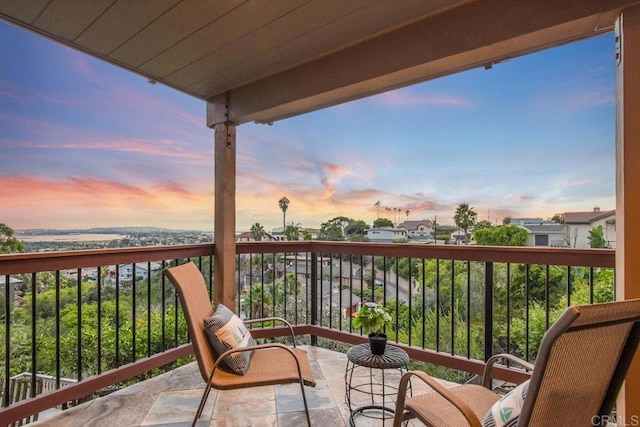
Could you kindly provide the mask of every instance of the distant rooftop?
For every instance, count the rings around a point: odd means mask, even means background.
[[[579,212],[564,212],[564,223],[575,224],[590,224],[595,221],[605,218],[612,215],[615,215],[616,211],[614,210],[601,211],[599,207],[595,207],[593,211]]]
[[[531,225],[540,225],[544,223],[544,220],[541,218],[512,218],[509,220],[509,224],[526,226]]]
[[[544,224],[526,224],[521,226],[526,229],[530,232],[534,234],[539,233],[564,233],[564,224],[549,223]]]

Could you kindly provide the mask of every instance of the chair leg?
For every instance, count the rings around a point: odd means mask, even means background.
[[[192,426],[193,427],[195,427],[197,422],[200,417],[202,413],[207,399],[212,387],[211,384],[211,379],[210,379],[207,384],[206,386],[203,394],[196,414],[193,421]]]
[[[304,387],[304,383],[302,379],[300,381],[301,392],[302,394],[306,417],[308,425],[308,427],[311,427],[311,424],[309,410],[307,402],[306,395]]]

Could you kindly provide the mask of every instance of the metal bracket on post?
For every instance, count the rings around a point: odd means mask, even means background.
[[[229,92],[228,90],[225,94],[225,102],[224,106],[225,110],[224,114],[225,114],[226,123],[229,123],[230,111],[230,97]],[[235,139],[235,135],[233,135],[229,130],[227,133],[226,140],[226,144],[227,148],[231,148],[232,146],[233,140]]]
[[[620,66],[622,59],[622,43],[623,43],[621,34],[620,30],[621,26],[620,20],[624,17],[619,17],[616,21],[614,27],[615,55],[616,63],[616,67]]]
[[[206,123],[208,128],[215,128],[215,126],[224,123],[236,125],[231,119],[230,102],[231,96],[229,91],[215,96],[207,101],[207,112]]]

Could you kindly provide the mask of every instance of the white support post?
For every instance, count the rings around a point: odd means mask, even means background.
[[[214,124],[215,134],[215,201],[214,256],[214,300],[216,304],[221,303],[236,313],[235,267],[236,247],[235,235],[236,199],[236,126],[228,121]],[[207,107],[212,108],[211,103]]]

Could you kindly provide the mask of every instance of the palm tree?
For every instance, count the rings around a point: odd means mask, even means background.
[[[376,206],[377,218],[380,218],[380,214],[379,213],[381,205],[381,202],[379,201],[377,201],[374,205],[375,208]]]
[[[243,306],[245,313],[249,313],[251,318],[261,318],[270,315],[273,301],[271,287],[259,284],[254,284],[251,288],[250,295],[245,296]]]
[[[592,228],[589,232],[588,240],[591,248],[606,248],[606,241],[604,238],[603,228],[601,224],[599,226]]]
[[[291,224],[286,226],[284,233],[287,240],[299,240],[299,237],[301,233],[301,223],[295,224],[292,220]]]
[[[283,197],[278,201],[279,206],[283,213],[283,237],[286,227],[286,210],[287,210],[290,203],[289,199],[287,197]]]
[[[254,223],[256,224],[252,225],[250,230],[252,238],[256,241],[261,241],[263,236],[264,236],[264,227],[259,223]]]
[[[408,222],[410,212],[411,211],[407,210],[405,212],[407,219]]]
[[[477,217],[477,213],[473,209],[475,208],[470,207],[468,203],[463,203],[459,205],[453,218],[456,224],[460,229],[464,230],[465,240],[465,244],[468,243],[468,229],[472,228],[476,221]]]
[[[391,208],[387,207],[385,207],[385,208],[385,209],[387,213],[387,219],[390,219],[389,212],[390,214]]]

